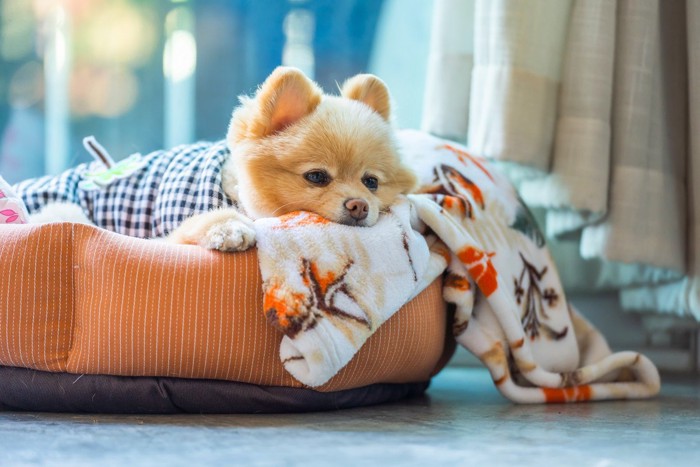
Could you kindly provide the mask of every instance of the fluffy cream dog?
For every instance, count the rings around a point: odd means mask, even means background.
[[[294,211],[312,211],[332,221],[349,225],[368,226],[375,224],[381,211],[387,209],[399,194],[410,192],[417,182],[412,171],[402,164],[396,147],[391,124],[390,96],[386,86],[378,77],[366,74],[358,75],[346,81],[342,87],[340,96],[325,95],[318,86],[296,68],[278,67],[264,82],[253,98],[241,98],[241,105],[234,111],[227,136],[231,155],[224,165],[223,188],[228,196],[238,201],[244,212],[233,209],[216,210],[189,218],[167,237],[170,242],[201,245],[207,248],[225,251],[238,251],[248,249],[256,241],[251,219],[282,215]]]

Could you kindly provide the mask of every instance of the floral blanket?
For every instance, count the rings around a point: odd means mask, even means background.
[[[309,387],[322,385],[348,363],[367,338],[403,304],[443,273],[443,297],[457,308],[453,328],[457,341],[477,356],[489,370],[500,393],[518,403],[565,402],[652,397],[660,388],[659,372],[647,358],[637,352],[611,352],[602,335],[567,303],[558,273],[534,220],[508,181],[490,168],[485,160],[469,155],[465,148],[416,131],[403,131],[398,135],[405,159],[418,171],[422,186],[420,193],[403,198],[371,228],[354,228],[331,223],[313,214],[302,212],[255,221],[265,298],[264,307],[270,322],[285,333],[279,353],[286,370]]]

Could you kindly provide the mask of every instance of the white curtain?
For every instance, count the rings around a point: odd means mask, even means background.
[[[545,224],[549,238],[578,242],[580,281],[593,277],[583,269],[593,267],[597,274],[588,286],[620,289],[623,308],[700,316],[700,0],[436,0],[422,128],[438,135],[465,141],[473,152],[497,160],[513,178],[527,204],[546,209]]]

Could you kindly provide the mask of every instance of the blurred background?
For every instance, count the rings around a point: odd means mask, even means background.
[[[375,72],[387,80],[399,104],[399,125],[419,127],[433,1],[413,0],[165,0],[0,0],[0,172],[10,183],[47,173],[54,174],[89,159],[81,144],[82,137],[94,134],[115,159],[198,140],[222,140],[238,95],[251,93],[275,67],[281,64],[297,66],[320,83],[327,92],[337,92],[337,84],[357,72]]]

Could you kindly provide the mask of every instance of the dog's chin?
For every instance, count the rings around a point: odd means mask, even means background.
[[[367,218],[360,220],[355,219],[349,216],[344,216],[334,221],[337,223],[355,227],[370,227],[377,222],[370,222]]]

